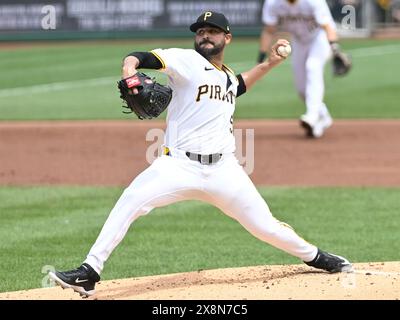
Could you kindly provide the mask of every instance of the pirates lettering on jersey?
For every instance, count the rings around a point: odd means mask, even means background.
[[[305,23],[318,25],[314,17],[310,16],[292,15],[286,15],[284,16],[280,16],[279,18],[282,23],[286,22],[287,23],[292,23],[301,22]]]
[[[284,16],[279,16],[279,23],[288,26],[292,24],[301,23],[308,27],[307,28],[310,32],[318,28],[319,26],[317,22],[314,17],[310,16],[294,15],[286,15]],[[297,27],[292,25],[292,29]]]
[[[236,97],[232,91],[225,92],[222,92],[222,89],[220,85],[209,85],[205,84],[198,87],[198,93],[196,98],[196,102],[199,102],[202,98],[217,99],[222,101],[226,101],[232,104],[236,103],[235,102],[235,97]]]

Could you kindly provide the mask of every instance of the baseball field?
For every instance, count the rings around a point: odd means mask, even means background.
[[[321,140],[306,139],[297,121],[305,109],[294,90],[290,59],[273,71],[244,96],[238,98],[234,124],[241,142],[248,130],[254,130],[254,162],[246,163],[253,169],[250,176],[269,205],[276,218],[290,224],[301,236],[325,250],[345,256],[355,265],[355,274],[333,275],[311,269],[298,260],[252,237],[239,224],[208,204],[192,201],[157,209],[136,221],[106,264],[96,299],[400,299],[400,293],[400,91],[400,43],[394,40],[345,40],[342,47],[353,56],[354,68],[345,78],[333,78],[329,64],[326,71],[326,101],[336,122]],[[162,120],[141,121],[123,114],[116,84],[120,76],[121,60],[129,52],[163,47],[192,47],[191,40],[169,41],[152,41],[145,42],[125,41],[0,44],[0,299],[80,299],[72,291],[50,288],[47,272],[54,269],[65,270],[79,266],[94,242],[109,213],[125,186],[150,163],[161,141],[154,140],[165,126]],[[258,49],[257,39],[235,39],[227,50],[226,61],[238,74],[254,65]],[[154,72],[148,73],[165,83],[165,77]]]

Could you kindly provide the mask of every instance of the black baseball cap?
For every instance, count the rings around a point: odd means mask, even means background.
[[[216,27],[223,30],[226,33],[230,33],[229,20],[221,13],[211,11],[207,11],[202,14],[198,17],[197,21],[190,26],[190,30],[195,33],[198,29],[207,25],[211,26]]]

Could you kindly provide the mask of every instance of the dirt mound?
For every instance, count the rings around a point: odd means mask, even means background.
[[[306,300],[323,299],[355,300],[359,299],[388,300],[400,299],[400,262],[354,263],[355,273],[331,274],[310,268],[305,265],[278,265],[209,270],[193,272],[106,281],[100,282],[97,286],[97,294],[89,299],[108,300],[156,300],[160,299],[173,300],[219,300],[223,299],[234,300],[244,300],[248,299],[259,300],[291,300],[302,299]],[[82,299],[75,293],[70,289],[64,290],[58,287],[0,293],[0,299],[38,299],[63,300]]]

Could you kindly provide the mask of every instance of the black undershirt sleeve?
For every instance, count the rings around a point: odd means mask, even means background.
[[[238,97],[246,92],[246,87],[245,83],[241,74],[240,74],[236,76],[239,82],[238,86],[237,87],[237,92],[236,97]]]
[[[139,66],[136,68],[155,69],[160,69],[162,68],[162,64],[161,62],[153,53],[149,52],[133,52],[127,55],[128,56],[135,56],[139,61]]]

